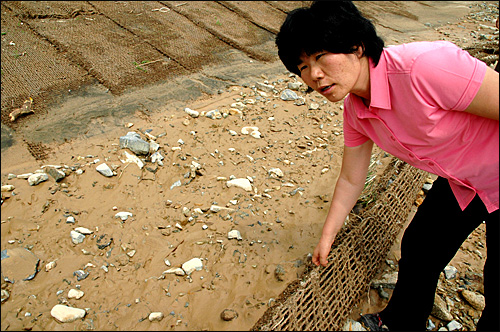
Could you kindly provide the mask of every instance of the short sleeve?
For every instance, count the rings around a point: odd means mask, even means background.
[[[422,99],[426,102],[446,110],[464,111],[469,105],[477,94],[485,75],[487,67],[485,63],[473,57],[467,52],[453,44],[448,42],[443,42],[443,47],[437,48],[421,54],[415,60],[411,69],[411,79],[414,86],[415,90],[419,92]]]
[[[355,129],[353,121],[353,114],[355,114],[355,110],[351,104],[351,96],[348,96],[345,100],[344,105],[343,120],[344,118],[343,126],[344,140],[344,144],[349,147],[353,147],[358,146],[364,143],[369,140],[369,137],[365,135],[359,131]]]

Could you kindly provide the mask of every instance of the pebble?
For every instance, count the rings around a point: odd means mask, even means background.
[[[101,174],[107,177],[112,177],[114,174],[110,167],[105,163],[102,163],[96,167],[96,170]]]
[[[228,232],[228,239],[233,239],[242,240],[242,238],[241,233],[237,230],[232,230]]]
[[[51,270],[57,266],[57,263],[54,261],[52,261],[48,263],[45,266],[45,271],[47,272]]]
[[[193,258],[188,261],[182,264],[182,268],[187,275],[189,275],[193,272],[202,270],[203,266],[203,264],[200,258]]]
[[[150,144],[141,138],[138,133],[132,131],[127,133],[126,135],[119,138],[119,145],[121,149],[127,148],[137,155],[147,155],[150,151]]]
[[[83,227],[78,227],[74,229],[76,230],[75,231],[80,233],[84,235],[89,235],[93,233],[93,231]]]
[[[160,321],[162,320],[164,316],[162,312],[153,312],[149,314],[149,317],[148,317],[151,322],[156,321]]]
[[[461,323],[460,323],[455,320],[453,320],[446,325],[446,326],[449,332],[450,331],[459,330],[463,327]]]
[[[458,271],[455,267],[449,265],[445,267],[444,271],[446,279],[453,279],[455,278]]]
[[[191,117],[196,118],[199,116],[199,112],[191,109],[187,107],[184,109],[185,113],[186,113],[191,116]]]
[[[293,91],[289,89],[284,89],[286,90],[283,90],[280,96],[281,99],[285,101],[293,101],[298,99],[299,98],[297,94]]]
[[[83,242],[85,238],[85,235],[76,231],[72,230],[70,233],[71,239],[74,244],[79,244]]]
[[[220,315],[221,319],[225,321],[230,321],[238,317],[238,313],[235,310],[231,309],[226,309],[222,311]]]
[[[452,321],[453,317],[449,311],[448,311],[446,302],[438,295],[436,295],[434,300],[434,304],[431,313],[431,315],[435,316],[435,317],[447,322]]]
[[[463,290],[462,289],[461,294],[466,301],[475,309],[479,311],[480,311],[484,310],[485,306],[485,298],[483,295],[467,290]]]
[[[68,298],[72,298],[79,299],[84,296],[84,292],[80,290],[74,289],[70,289],[68,293]]]
[[[126,221],[128,218],[133,216],[133,214],[129,212],[125,212],[121,211],[123,212],[119,212],[115,214],[115,218],[119,218],[123,221]]]
[[[13,185],[2,185],[1,187],[1,191],[4,192],[9,192],[14,190],[15,188],[15,186]]]
[[[244,189],[246,191],[252,191],[252,186],[249,180],[245,178],[235,178],[237,179],[233,179],[226,182],[228,188],[235,186],[236,187]]]
[[[29,185],[33,186],[41,183],[48,180],[48,175],[45,173],[36,173],[31,175],[27,178]]]
[[[81,318],[85,317],[86,313],[87,312],[83,309],[82,309],[71,307],[65,305],[57,304],[51,310],[51,316],[53,317],[60,322],[65,323],[73,322],[74,321]]]

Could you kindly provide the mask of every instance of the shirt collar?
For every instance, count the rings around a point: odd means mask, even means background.
[[[370,108],[391,109],[391,104],[389,87],[387,71],[387,64],[384,50],[381,54],[380,59],[376,68],[371,58],[369,58],[370,82]]]

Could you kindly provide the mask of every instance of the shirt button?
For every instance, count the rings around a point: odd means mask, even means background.
[[[432,162],[428,162],[430,163],[428,165],[432,167],[433,166],[434,166],[436,165]]]
[[[394,141],[395,141],[395,138],[392,136],[390,136],[390,139]]]
[[[410,153],[409,156],[410,158],[414,158],[414,155]]]

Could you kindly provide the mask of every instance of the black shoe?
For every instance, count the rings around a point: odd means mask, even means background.
[[[389,331],[388,326],[384,325],[378,313],[374,313],[376,314],[370,314],[362,315],[360,319],[360,323],[369,331]]]

